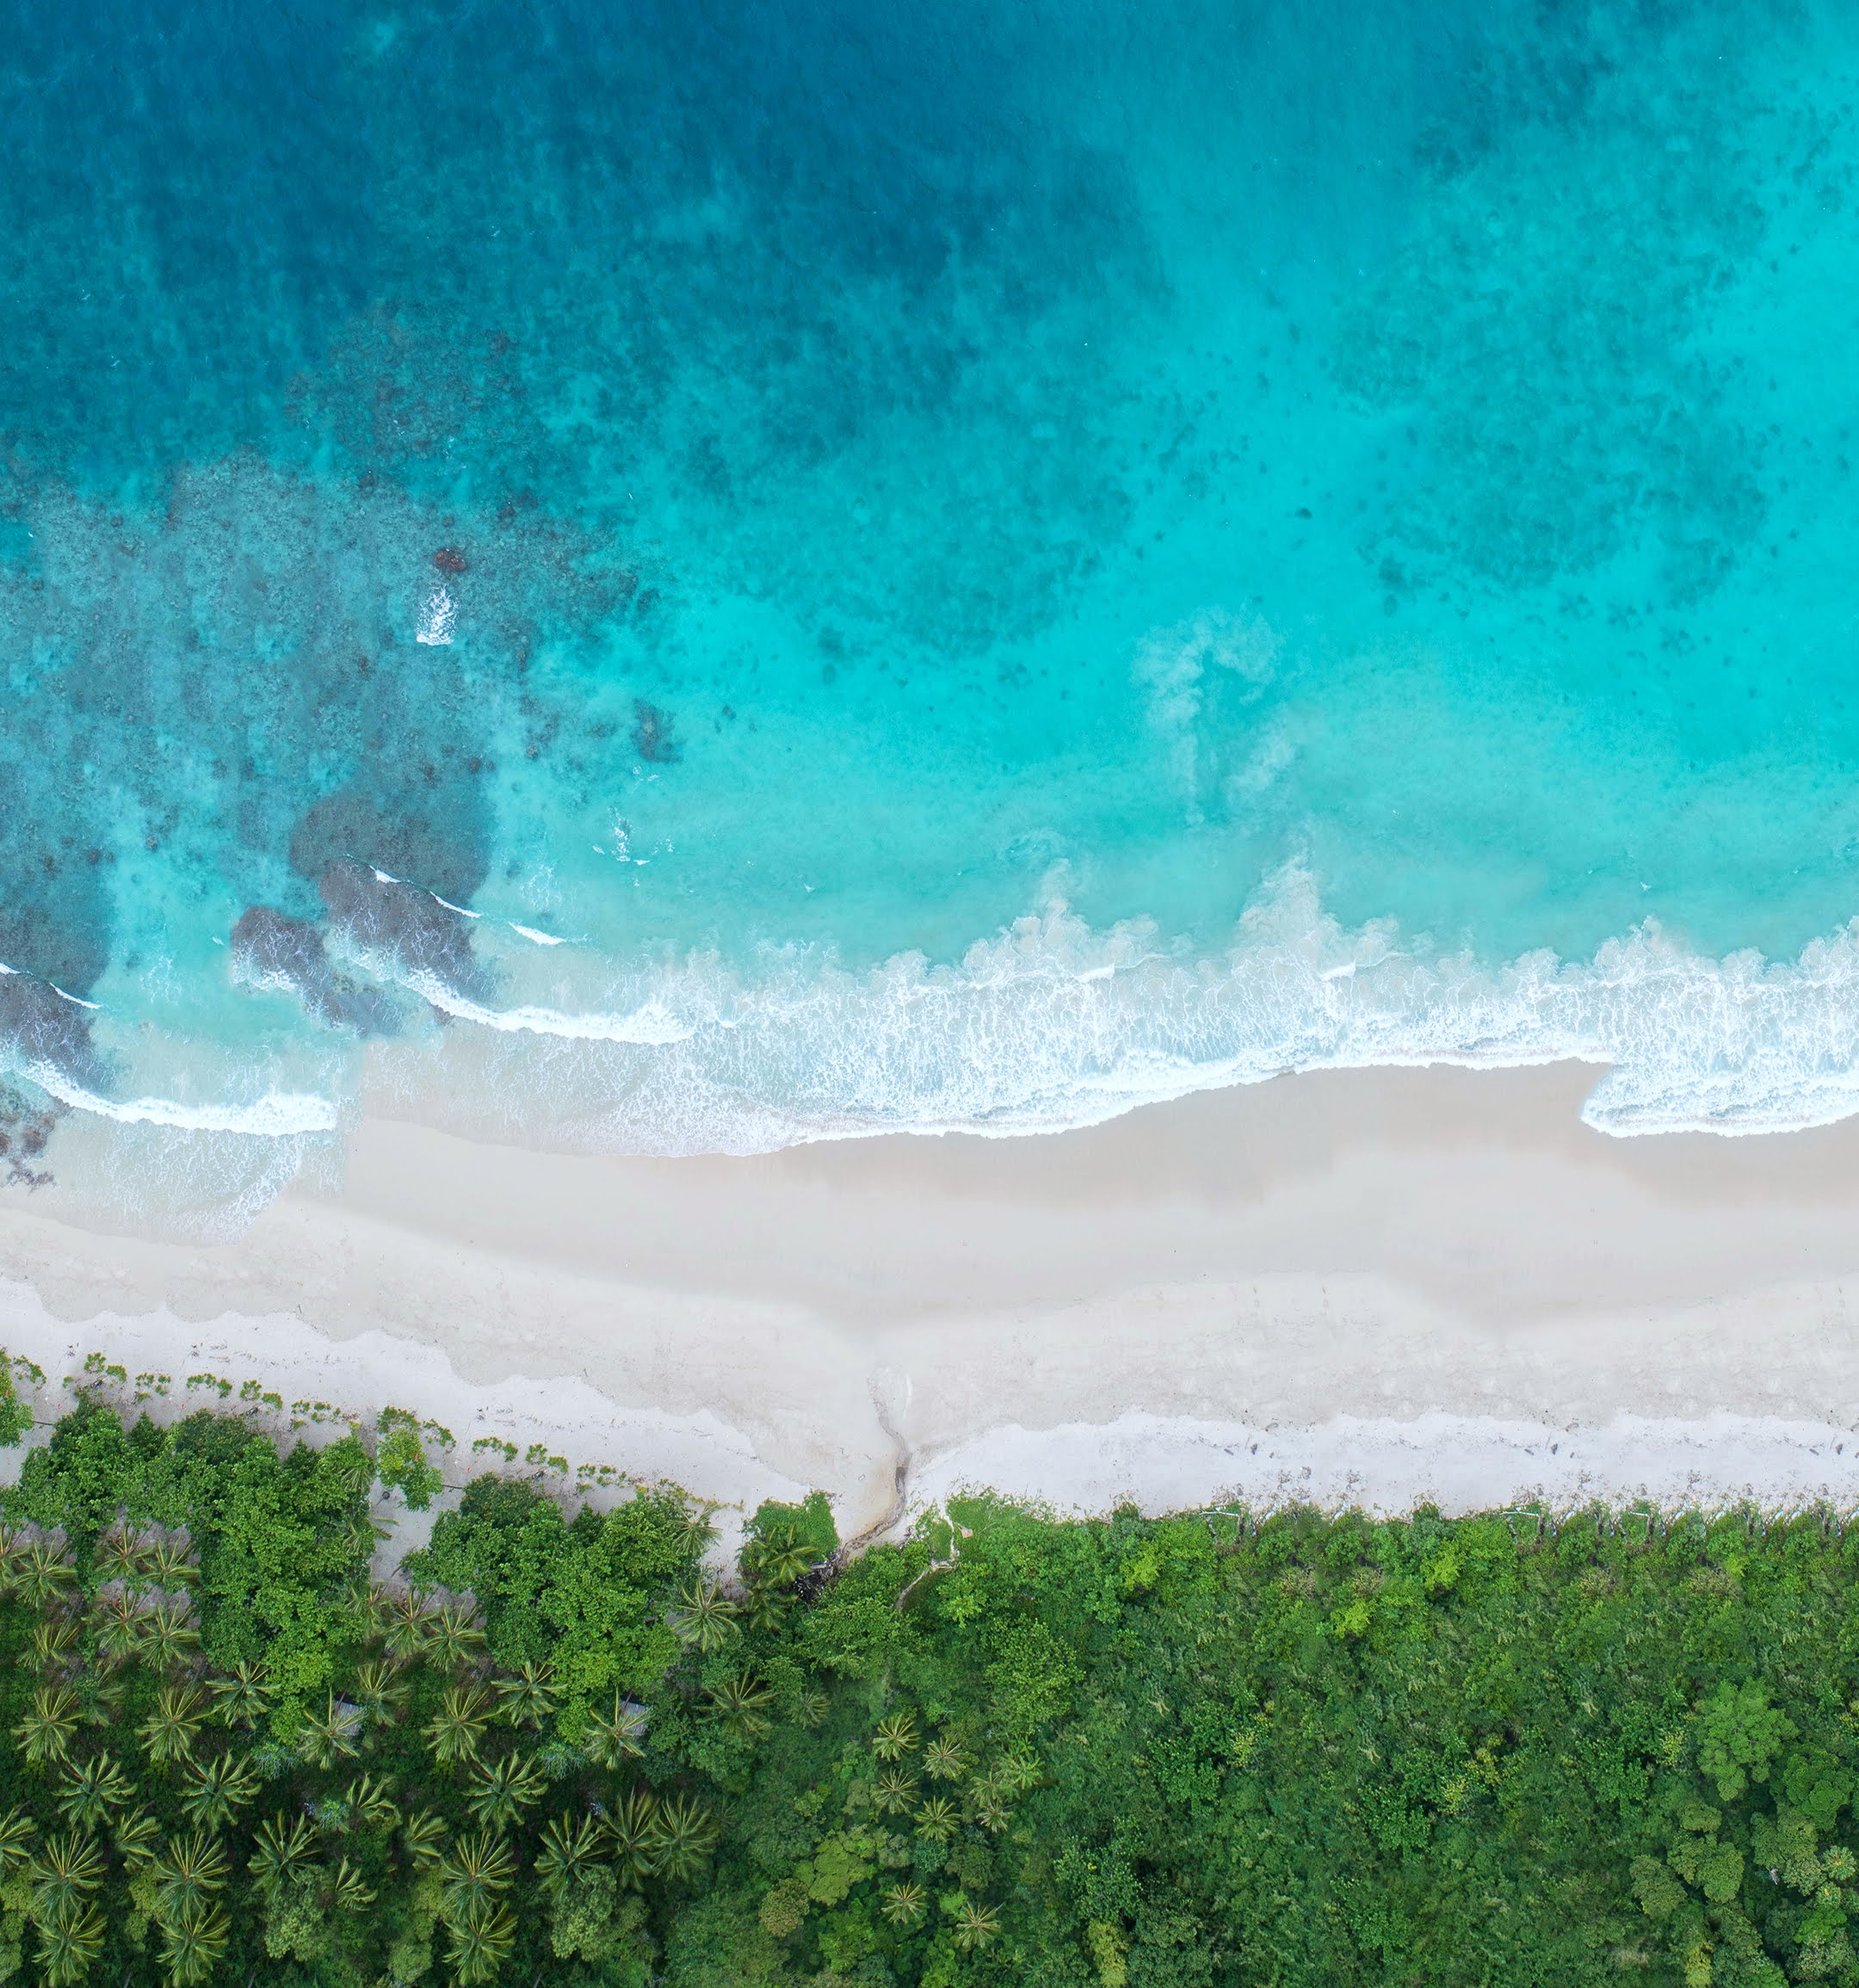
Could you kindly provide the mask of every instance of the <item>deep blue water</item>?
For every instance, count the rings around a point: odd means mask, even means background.
[[[1859,446],[1859,13],[1817,4],[838,5],[109,6],[0,7],[0,1035],[9,1159],[59,1198],[155,1226],[225,1226],[334,1151],[361,1098],[500,1138],[651,1151],[736,1150],[892,1127],[1040,1129],[1204,1084],[1327,1061],[1611,1059],[1589,1114],[1609,1131],[1780,1128],[1859,1108],[1859,732],[1852,463]]]

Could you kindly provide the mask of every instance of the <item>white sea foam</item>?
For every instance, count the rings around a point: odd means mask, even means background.
[[[422,604],[416,632],[416,642],[426,645],[449,645],[454,639],[456,617],[455,605],[448,590],[442,585],[433,590]]]
[[[442,1046],[448,1115],[565,1143],[652,1151],[744,1151],[892,1130],[1015,1134],[1096,1123],[1143,1103],[1301,1070],[1406,1065],[1519,1065],[1572,1059],[1610,1065],[1584,1108],[1587,1123],[1616,1137],[1685,1129],[1740,1134],[1825,1124],[1859,1111],[1859,921],[1778,965],[1750,953],[1717,960],[1687,952],[1649,923],[1573,964],[1539,952],[1497,966],[1405,942],[1390,923],[1347,930],[1321,910],[1312,880],[1295,867],[1280,875],[1244,917],[1230,947],[1213,955],[1167,946],[1140,922],[1095,931],[1059,904],[973,947],[958,965],[936,966],[913,954],[859,971],[806,951],[770,951],[747,973],[708,958],[616,973],[568,1004],[491,1009],[432,984],[418,990],[449,1015],[497,1033],[497,1044],[451,1035]],[[411,1061],[401,1081],[432,1095]]]
[[[27,1065],[26,1073],[35,1085],[69,1108],[122,1125],[146,1125],[182,1131],[228,1133],[272,1139],[334,1131],[339,1120],[337,1107],[329,1100],[305,1094],[269,1092],[250,1104],[219,1103],[193,1105],[158,1097],[144,1097],[121,1102],[104,1098],[77,1084],[51,1064],[38,1060]]]

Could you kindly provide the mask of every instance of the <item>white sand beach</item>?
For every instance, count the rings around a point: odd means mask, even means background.
[[[209,1371],[364,1416],[391,1402],[444,1422],[460,1439],[448,1474],[466,1475],[480,1435],[679,1482],[732,1505],[823,1486],[854,1534],[967,1485],[989,1485],[1068,1510],[1181,1509],[1229,1497],[1470,1510],[1530,1498],[1859,1503],[1859,1122],[1779,1137],[1609,1139],[1578,1119],[1594,1070],[1566,1065],[1525,1071],[1402,1070],[1309,1074],[1141,1109],[1107,1126],[1045,1138],[886,1137],[744,1158],[662,1161],[515,1151],[372,1117],[353,1140],[340,1192],[293,1188],[232,1244],[159,1243],[68,1226],[18,1188],[0,1195],[0,1343],[60,1380],[95,1351],[134,1373]]]

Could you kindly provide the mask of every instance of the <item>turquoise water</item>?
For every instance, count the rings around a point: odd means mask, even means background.
[[[622,1151],[739,1151],[894,1127],[1033,1130],[1089,1121],[1146,1099],[1312,1065],[1589,1056],[1610,1063],[1587,1112],[1606,1131],[1779,1129],[1859,1110],[1859,585],[1852,575],[1859,415],[1859,13],[1816,4],[1089,6],[617,5],[26,7],[8,2],[0,46],[0,962],[6,1162],[46,1195],[156,1226],[235,1226],[304,1165],[330,1166],[361,1100],[493,1137]]]

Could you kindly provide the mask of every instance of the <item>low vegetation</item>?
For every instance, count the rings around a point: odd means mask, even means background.
[[[710,1564],[707,1514],[673,1488],[577,1505],[515,1475],[478,1477],[391,1580],[370,1577],[382,1476],[417,1503],[438,1489],[409,1416],[380,1435],[282,1448],[236,1414],[199,1413],[166,1429],[81,1399],[0,1503],[0,1978],[52,1984],[613,1984],[615,1987],[1214,1988],[1250,1984],[1736,1985],[1859,1981],[1849,1916],[1859,1907],[1859,1534],[1829,1517],[1503,1515],[1379,1523],[1301,1511],[1061,1522],[978,1498],[846,1562],[823,1502],[763,1508],[726,1577]]]

